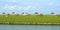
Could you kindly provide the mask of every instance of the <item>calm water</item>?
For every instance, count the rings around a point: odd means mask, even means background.
[[[60,26],[56,26],[48,25],[0,25],[0,30],[60,30]]]

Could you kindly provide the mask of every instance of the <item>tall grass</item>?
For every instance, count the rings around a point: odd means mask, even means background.
[[[48,23],[60,23],[60,16],[53,16],[49,15],[39,16],[34,15],[26,16],[18,15],[20,16],[11,16],[11,15],[7,17],[0,15],[0,22],[36,22],[45,23],[43,22]]]

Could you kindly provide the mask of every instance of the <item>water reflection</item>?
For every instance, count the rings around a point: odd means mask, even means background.
[[[60,26],[54,25],[55,26],[51,25],[0,25],[0,30],[60,30]]]

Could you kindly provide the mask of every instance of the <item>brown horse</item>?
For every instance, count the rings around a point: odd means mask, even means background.
[[[3,16],[8,17],[8,14],[3,14]]]

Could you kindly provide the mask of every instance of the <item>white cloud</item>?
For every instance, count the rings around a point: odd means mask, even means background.
[[[11,2],[16,3],[18,1],[16,0],[4,0],[7,2]]]
[[[53,10],[52,8],[51,10]]]
[[[50,2],[49,5],[53,5],[53,2]]]
[[[35,9],[38,10],[40,9]]]
[[[24,10],[30,10],[32,8],[29,6],[21,8]]]
[[[36,10],[40,10],[40,8],[36,8]]]
[[[23,7],[23,10],[26,10],[27,7]]]
[[[39,10],[41,9],[33,6],[25,6],[27,7],[22,6],[12,5],[11,6],[7,4],[3,7],[5,10]]]
[[[27,10],[29,10],[33,7],[31,6],[29,6],[28,5]]]
[[[23,7],[20,6],[16,8],[19,10],[22,10]]]
[[[36,7],[33,7],[30,9],[35,10],[36,10]]]
[[[9,10],[15,10],[16,9],[16,5],[12,6],[10,6],[6,4],[3,8]]]
[[[48,0],[46,1],[50,1],[52,0]]]
[[[26,10],[26,7],[20,6],[18,6],[17,9],[20,10]]]
[[[25,6],[27,7],[19,6],[18,9],[21,10],[30,10],[31,8],[31,6]]]
[[[32,7],[32,10],[40,10],[40,8],[36,7]]]

